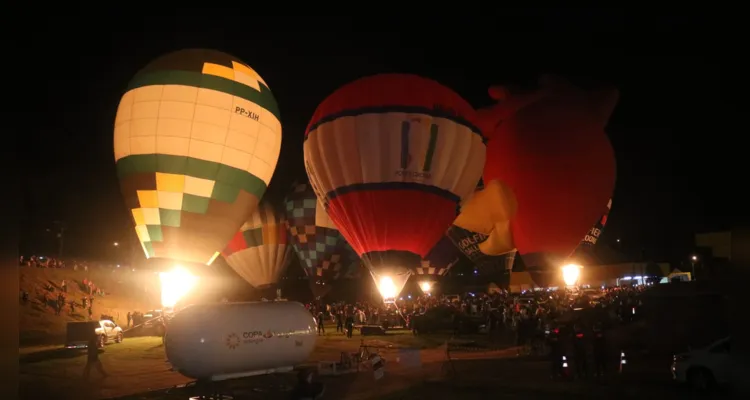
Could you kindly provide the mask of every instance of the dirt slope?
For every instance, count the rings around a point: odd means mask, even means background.
[[[19,312],[19,338],[21,345],[27,345],[47,343],[61,343],[65,335],[67,322],[76,321],[84,321],[89,317],[86,309],[81,308],[82,299],[87,292],[82,282],[87,279],[92,281],[105,292],[104,296],[95,295],[92,309],[94,319],[103,314],[114,316],[118,324],[126,324],[126,316],[129,311],[146,311],[159,305],[158,279],[153,272],[121,269],[89,269],[89,271],[67,269],[53,269],[26,267],[20,267],[20,289],[28,292],[30,297],[28,303],[21,305]],[[74,300],[78,305],[72,314],[67,303],[59,316],[55,314],[53,306],[63,280],[67,282],[67,301]],[[48,304],[42,304],[42,294],[49,284],[54,290],[48,293]]]

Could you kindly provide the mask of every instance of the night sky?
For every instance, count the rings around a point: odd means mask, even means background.
[[[279,200],[292,181],[305,177],[302,165],[302,134],[317,104],[338,87],[359,77],[382,72],[410,72],[432,78],[452,88],[476,107],[491,104],[486,89],[492,84],[533,85],[540,73],[556,72],[582,84],[613,83],[621,89],[621,99],[607,129],[617,155],[618,177],[610,218],[600,243],[613,244],[620,237],[623,252],[660,261],[683,261],[692,250],[692,235],[697,231],[728,228],[734,223],[734,203],[714,187],[732,183],[719,172],[723,167],[716,118],[722,113],[719,63],[701,33],[703,25],[691,17],[635,18],[616,13],[577,13],[550,11],[544,15],[516,13],[479,18],[418,16],[384,19],[373,16],[364,21],[349,17],[155,17],[97,22],[69,19],[49,21],[47,29],[55,38],[45,44],[44,60],[31,69],[43,88],[32,101],[47,112],[36,115],[21,140],[23,212],[22,251],[51,252],[56,249],[46,230],[58,219],[66,222],[65,252],[70,256],[106,257],[113,241],[124,241],[131,232],[129,217],[119,194],[113,155],[113,124],[118,102],[130,78],[151,60],[167,52],[185,48],[214,48],[237,56],[258,71],[273,91],[282,113],[283,138],[282,153],[268,195]]]

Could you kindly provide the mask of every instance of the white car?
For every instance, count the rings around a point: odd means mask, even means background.
[[[726,337],[702,349],[693,350],[688,352],[675,355],[672,367],[673,378],[680,383],[687,383],[696,389],[701,390],[709,389],[713,386],[719,386],[726,385],[730,379],[730,338]]]
[[[94,330],[99,338],[100,341],[99,346],[102,347],[112,340],[116,343],[121,343],[123,340],[123,332],[122,328],[112,321],[108,320],[100,320],[99,322],[100,326]]]
[[[117,343],[123,342],[123,329],[110,320],[100,320],[98,321],[70,322],[67,325],[67,334],[65,347],[69,349],[84,349],[88,347],[88,343],[91,337],[92,329],[98,338],[98,347],[102,347],[111,340]]]

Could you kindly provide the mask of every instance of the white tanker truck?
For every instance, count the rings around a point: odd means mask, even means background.
[[[167,359],[174,370],[193,379],[214,381],[281,372],[287,372],[306,361],[314,348],[317,329],[315,319],[303,305],[296,302],[277,301],[269,302],[221,303],[189,306],[175,314],[168,324],[164,340]]]

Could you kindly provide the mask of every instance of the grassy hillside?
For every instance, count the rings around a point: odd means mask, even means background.
[[[118,269],[101,269],[93,268],[88,271],[67,269],[53,269],[26,267],[20,267],[20,288],[29,293],[29,301],[24,306],[22,302],[19,312],[19,340],[22,345],[49,343],[60,343],[65,335],[67,322],[76,321],[85,321],[88,317],[88,311],[81,307],[83,297],[87,294],[86,289],[82,282],[86,279],[90,280],[105,292],[104,296],[95,295],[92,310],[95,319],[104,314],[114,316],[118,324],[125,325],[127,312],[132,311],[145,311],[155,308],[159,303],[159,279],[153,272]],[[74,300],[78,305],[71,315],[69,304],[65,305],[60,315],[55,315],[54,304],[62,279],[67,281],[67,301]],[[43,304],[42,294],[50,284],[54,290],[48,293],[48,304]]]

